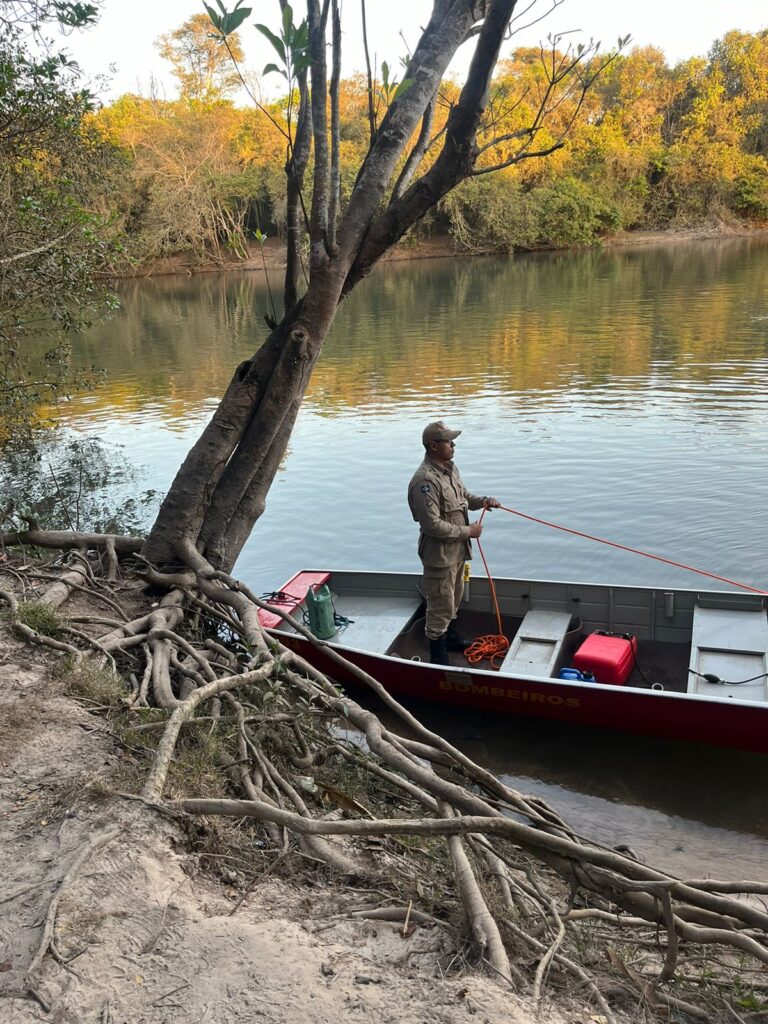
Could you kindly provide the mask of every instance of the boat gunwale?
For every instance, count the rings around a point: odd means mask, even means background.
[[[744,590],[722,590],[680,587],[669,585],[619,584],[572,580],[537,579],[530,577],[497,577],[493,583],[527,583],[537,585],[575,587],[591,587],[608,590],[639,591],[650,593],[671,592],[688,595],[708,595],[719,597],[748,599],[754,602],[760,602],[764,608],[768,608],[768,593],[763,594]],[[292,579],[302,573],[329,573],[331,577],[335,574],[368,578],[387,578],[391,577],[418,580],[422,578],[420,573],[410,571],[392,570],[361,570],[340,568],[324,569],[299,569],[289,578]],[[485,576],[471,576],[472,584],[486,584],[489,578]]]

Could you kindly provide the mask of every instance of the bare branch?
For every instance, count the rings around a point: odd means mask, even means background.
[[[336,227],[339,210],[340,199],[340,112],[339,91],[341,72],[341,21],[339,7],[339,0],[332,0],[332,72],[330,82],[331,126],[331,172],[328,226],[328,242],[331,253],[335,252],[336,236]]]
[[[419,136],[396,182],[392,192],[391,202],[400,198],[415,174],[430,144],[429,138],[434,120],[437,98],[435,94],[429,101],[423,117]]]
[[[325,1],[321,12],[318,0],[307,0],[311,86],[311,104],[314,147],[314,170],[312,204],[310,218],[310,276],[325,266],[329,257],[328,234],[330,176],[326,105],[327,83],[325,36],[329,0]]]
[[[373,91],[373,77],[368,43],[366,11],[366,0],[361,0],[362,35],[366,66],[367,84],[368,117],[369,123],[369,151],[373,148],[376,136],[376,126]]]
[[[512,165],[526,159],[547,156],[561,148],[565,145],[565,141],[560,141],[545,149],[529,152],[520,152],[511,157],[507,160],[489,167],[485,167],[473,170],[471,176],[476,177],[497,171]]]
[[[34,249],[11,255],[0,260],[0,266],[6,265],[14,262],[26,259],[58,247],[63,242],[73,234],[78,225],[75,225],[56,238],[46,242]]]
[[[381,255],[448,192],[471,173],[475,157],[475,139],[488,99],[488,90],[504,35],[517,0],[495,0],[490,5],[482,24],[467,78],[460,95],[449,116],[443,149],[431,169],[372,222],[345,283],[343,294],[347,294],[363,276],[367,274]],[[415,85],[405,94],[405,103],[414,91]],[[408,70],[417,63],[418,48]],[[460,28],[467,30],[474,22],[470,20]],[[425,108],[435,91],[435,87],[425,100]],[[349,208],[354,206],[354,195]]]

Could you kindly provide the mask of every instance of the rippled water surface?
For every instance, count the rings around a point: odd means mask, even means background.
[[[381,269],[341,307],[264,514],[241,558],[237,572],[258,587],[270,588],[301,565],[415,570],[415,530],[404,499],[407,482],[421,457],[420,434],[424,422],[441,417],[463,430],[455,456],[470,490],[498,495],[509,507],[748,582],[768,584],[768,239],[689,242],[632,250],[530,256],[511,259],[453,259],[400,262]],[[124,444],[127,458],[141,465],[141,483],[164,489],[222,393],[237,361],[250,354],[263,336],[264,284],[256,273],[141,280],[121,287],[122,313],[78,341],[77,360],[107,367],[108,384],[70,409],[72,425]],[[493,573],[696,586],[696,576],[498,513],[488,524],[483,540]]]
[[[452,259],[395,263],[379,270],[341,307],[264,514],[242,555],[236,572],[258,590],[272,589],[300,566],[416,570],[416,531],[405,502],[406,485],[421,456],[420,433],[425,422],[441,417],[462,430],[455,458],[471,491],[494,494],[513,509],[768,588],[768,241],[758,238],[684,242],[643,248],[498,259]],[[141,486],[164,489],[222,393],[238,360],[250,355],[264,334],[265,287],[257,273],[140,280],[121,285],[122,313],[77,341],[76,360],[106,367],[107,385],[69,407],[70,425],[124,445],[126,458],[139,465]],[[613,750],[611,776],[604,781],[596,759],[585,774],[574,767],[585,752],[568,739],[569,756],[538,760],[522,753],[527,725],[504,733],[489,720],[474,727],[480,748],[500,773],[552,791],[554,799],[580,792],[607,830],[624,827],[614,803],[655,808],[642,826],[648,834],[672,836],[687,810],[707,828],[752,832],[764,862],[768,824],[749,801],[764,773],[724,752],[655,756],[661,748],[642,740],[639,750],[647,795],[625,792],[634,761]],[[482,538],[494,574],[697,587],[697,576],[495,512]],[[552,736],[536,724],[530,737],[538,750]],[[667,802],[677,786],[683,795],[672,808]],[[725,770],[730,788],[717,790]]]

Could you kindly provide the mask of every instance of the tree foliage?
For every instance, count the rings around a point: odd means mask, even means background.
[[[7,5],[0,26],[0,346],[0,438],[28,421],[32,404],[72,383],[76,375],[68,365],[67,336],[71,330],[84,326],[110,303],[107,294],[94,280],[94,275],[110,258],[112,246],[108,226],[115,166],[112,148],[105,145],[90,120],[92,97],[78,85],[78,70],[64,54],[34,47],[22,20],[51,14],[69,25],[91,18],[90,5],[62,4]],[[36,336],[45,336],[46,344],[35,344]]]
[[[118,214],[125,234],[127,254],[137,259],[161,257],[183,250],[199,260],[241,255],[246,247],[246,231],[253,202],[264,190],[262,170],[256,162],[239,156],[255,143],[253,129],[249,132],[240,113],[226,103],[199,105],[182,101],[170,102],[127,95],[99,114],[96,122],[105,139],[121,150],[132,170],[120,193]]]
[[[65,31],[86,27],[94,23],[98,16],[101,0],[95,3],[79,2],[79,0],[3,0],[0,10],[0,25],[5,30],[11,27],[17,28],[26,27],[39,31],[45,23],[56,23],[61,30]]]
[[[763,221],[768,216],[768,33],[731,32],[713,44],[708,58],[693,58],[671,67],[660,49],[647,46],[619,56],[585,95],[565,95],[537,131],[537,145],[546,149],[567,131],[568,146],[514,163],[493,181],[472,176],[413,228],[417,234],[448,230],[460,249],[503,250],[593,243],[614,230],[651,229],[738,220]],[[97,116],[108,138],[128,153],[130,171],[122,202],[128,243],[138,259],[186,249],[203,259],[242,250],[258,228],[285,236],[288,230],[286,163],[297,118],[297,77],[306,69],[306,39],[300,27],[284,16],[276,33],[260,25],[278,59],[288,59],[283,72],[291,88],[282,99],[244,109],[219,103],[165,102],[123,97]],[[568,57],[556,46],[554,53],[521,47],[499,65],[489,97],[488,112],[478,138],[481,170],[511,155],[547,87],[554,67]],[[342,206],[348,201],[375,129],[407,79],[398,82],[394,57],[369,83],[361,73],[340,81],[338,89],[338,198]],[[436,97],[421,162],[422,169],[431,168],[460,90],[458,82],[445,78]],[[407,171],[407,156],[401,157],[399,174]],[[277,64],[268,64],[265,73],[281,71]],[[306,186],[305,200],[311,202],[312,187]]]
[[[221,37],[212,32],[209,17],[201,13],[188,18],[177,30],[159,37],[158,44],[160,55],[171,63],[174,74],[178,81],[182,98],[208,103],[222,99],[236,90],[240,84],[239,76],[232,66],[232,60],[243,61],[243,52],[237,35],[233,34],[224,42]]]

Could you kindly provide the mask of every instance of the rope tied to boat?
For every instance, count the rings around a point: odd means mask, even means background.
[[[658,555],[592,535],[529,515],[517,510],[501,506],[501,510],[536,523],[586,539],[658,561],[717,580],[760,595],[768,596],[768,591],[713,573]]]
[[[768,596],[768,590],[761,589],[687,564],[561,525],[500,505],[500,510],[530,521],[598,543],[645,557],[713,579],[762,596]],[[494,583],[479,538],[475,539],[489,583],[499,634],[487,634],[476,639],[463,651],[466,658],[472,665],[488,659],[492,667],[497,668],[501,665],[495,659],[503,659],[509,648],[510,642],[503,632],[502,622]],[[479,521],[481,524],[488,509],[487,505],[482,511]],[[744,682],[753,680],[739,680]]]

